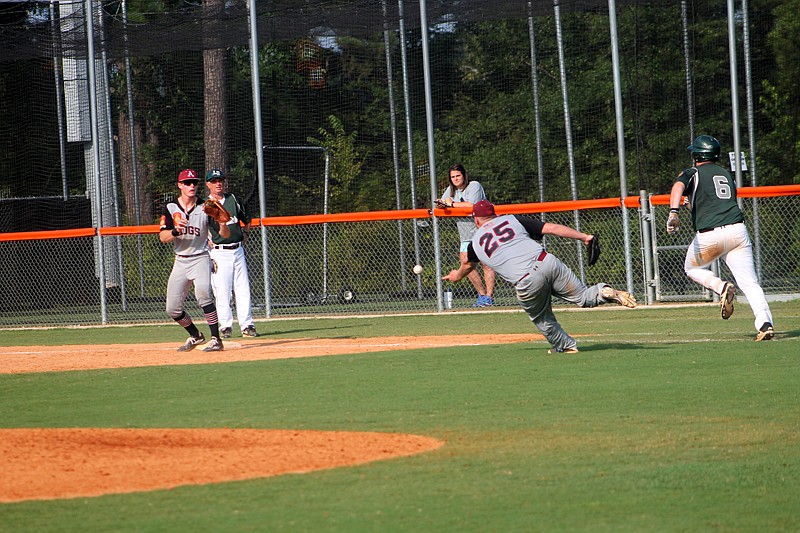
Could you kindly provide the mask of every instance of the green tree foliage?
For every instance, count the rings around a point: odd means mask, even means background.
[[[346,132],[342,123],[338,117],[332,115],[327,118],[331,129],[319,128],[318,132],[321,138],[308,137],[308,142],[316,146],[323,147],[331,155],[330,184],[330,212],[352,211],[352,198],[357,197],[356,190],[356,185],[363,163],[358,156],[355,143],[357,132]]]
[[[761,171],[759,178],[759,184],[788,183],[800,183],[800,171],[797,166],[800,159],[800,87],[797,82],[800,78],[800,66],[797,59],[800,55],[800,21],[796,16],[800,7],[800,0],[791,0],[781,3],[774,8],[774,25],[768,36],[768,41],[775,58],[775,73],[774,80],[764,80],[764,90],[760,103],[769,125],[766,132],[759,160]]]
[[[571,123],[572,153],[567,151],[561,70],[554,12],[533,17],[541,131],[536,132],[528,21],[524,18],[470,22],[455,21],[432,27],[430,45],[438,193],[444,188],[447,167],[460,161],[498,203],[570,199],[573,168],[579,198],[618,196],[620,185],[608,12],[602,8],[563,9],[560,18]],[[409,166],[406,157],[399,41],[396,31],[390,31],[398,131],[392,133],[383,33],[377,27],[374,34],[335,35],[329,43],[312,38],[261,41],[258,57],[261,78],[264,145],[314,145],[327,148],[332,155],[331,212],[395,208],[394,140],[400,147],[402,207],[410,207]],[[690,163],[685,147],[691,141],[690,110],[696,117],[696,133],[712,133],[721,140],[724,152],[732,149],[727,13],[724,2],[701,0],[686,3],[693,110],[688,105],[681,2],[630,2],[617,4],[628,195],[642,189],[665,193],[679,169]],[[204,165],[202,56],[199,50],[181,49],[158,55],[132,57],[135,119],[142,132],[137,154],[147,168],[144,178],[155,203],[161,195],[174,194],[175,175],[183,167]],[[755,120],[759,184],[797,183],[800,148],[800,68],[796,59],[800,50],[799,0],[765,0],[749,3],[750,49],[755,85]],[[25,196],[26,184],[37,179],[50,195],[61,193],[58,144],[39,142],[36,131],[57,130],[49,57],[28,62],[26,80],[20,81],[18,65],[0,62],[0,144],[0,178],[0,192]],[[228,47],[229,110],[237,129],[229,139],[231,183],[246,179],[254,191],[256,151],[251,97],[250,58],[246,43]],[[411,116],[419,206],[428,204],[427,147],[420,30],[413,27],[406,32]],[[319,172],[295,173],[290,162],[270,161],[276,167],[267,177],[267,202],[274,201],[269,214],[293,214],[320,206],[323,192]],[[166,15],[194,20],[201,12],[202,1],[147,0],[126,3],[131,24],[148,24]],[[128,113],[125,70],[117,55],[110,73],[116,122]],[[52,161],[50,172],[23,168],[13,158],[25,143],[41,145],[41,160]],[[298,45],[314,44],[316,74],[301,67]],[[741,12],[736,17],[740,80],[744,80]],[[37,109],[44,118],[20,125],[17,109]],[[81,169],[81,147],[68,146],[69,166]],[[105,12],[117,21],[121,2],[104,2]],[[23,81],[33,81],[47,89],[34,98]],[[742,84],[740,131],[747,134]],[[288,201],[308,195],[316,200],[301,206]],[[544,179],[544,198],[539,193],[539,177]],[[542,153],[537,154],[537,133]]]

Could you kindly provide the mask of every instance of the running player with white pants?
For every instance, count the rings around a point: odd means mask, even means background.
[[[180,172],[178,179],[178,187],[181,193],[178,199],[165,205],[161,214],[159,238],[161,242],[174,244],[175,260],[167,285],[166,312],[172,318],[190,334],[189,339],[177,350],[183,352],[193,350],[196,346],[205,343],[205,336],[198,329],[184,309],[184,304],[190,287],[194,285],[196,299],[202,309],[210,330],[211,338],[203,351],[222,351],[223,346],[219,336],[219,328],[216,307],[211,288],[211,260],[209,254],[207,237],[209,228],[218,224],[203,210],[203,203],[197,198],[199,178],[195,170],[187,169]],[[217,230],[224,236],[230,236],[230,230],[224,225]]]
[[[774,336],[772,315],[755,271],[751,243],[742,212],[738,205],[736,184],[728,171],[717,164],[720,156],[720,142],[710,135],[699,135],[687,149],[692,152],[695,165],[681,172],[672,187],[670,197],[670,212],[667,223],[667,233],[675,233],[680,229],[679,208],[684,194],[688,197],[695,235],[686,255],[684,269],[690,279],[721,296],[721,317],[726,320],[733,314],[736,286],[714,275],[710,268],[711,263],[719,258],[724,259],[739,287],[744,293],[755,317],[754,324],[757,331],[754,341],[771,340]]]
[[[554,295],[582,307],[594,307],[611,301],[630,308],[637,306],[634,297],[626,292],[617,290],[604,282],[589,287],[585,286],[569,268],[552,254],[546,252],[540,243],[544,233],[579,240],[588,246],[593,236],[559,224],[545,223],[535,219],[512,215],[496,216],[494,206],[484,199],[473,206],[473,214],[477,230],[468,247],[467,257],[458,270],[453,270],[441,279],[453,282],[461,280],[473,270],[479,261],[491,267],[500,277],[513,285],[519,302],[537,328],[552,346],[548,353],[578,353],[577,341],[565,332],[555,317],[550,296]]]
[[[225,184],[225,174],[219,169],[210,169],[206,175],[206,181],[211,197],[221,203],[231,216],[228,226],[231,235],[224,238],[214,226],[210,226],[210,252],[214,267],[211,275],[222,338],[229,338],[232,332],[233,318],[231,307],[231,292],[234,292],[238,322],[244,337],[258,337],[252,315],[249,276],[244,249],[244,245],[250,226],[251,219],[243,206],[233,194],[224,192]]]

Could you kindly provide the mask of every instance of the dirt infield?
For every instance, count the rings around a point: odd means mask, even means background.
[[[339,432],[227,429],[110,429],[88,428],[64,429],[0,429],[0,502],[84,497],[172,488],[185,485],[225,482],[355,465],[434,450],[445,443],[424,436],[359,432]]]
[[[199,348],[187,353],[179,353],[175,350],[181,343],[165,343],[142,345],[73,345],[49,347],[40,346],[14,347],[0,347],[0,374],[119,368],[171,365],[226,363],[233,362],[336,355],[396,350],[515,343],[543,340],[543,336],[536,334],[515,334],[491,335],[490,334],[424,337],[339,338],[329,339],[269,339],[268,337],[224,342],[225,351],[205,353]]]
[[[212,429],[20,428],[0,430],[0,502],[85,497],[173,488],[178,486],[234,481],[348,466],[431,451],[443,446],[445,442],[424,436],[367,432],[339,432],[237,429]],[[92,345],[45,347],[0,347],[0,373],[9,374],[170,365],[204,364],[334,355],[396,350],[528,342],[543,339],[539,334],[520,335],[475,335],[338,339],[251,339],[226,342],[224,352],[204,353],[199,349],[186,353],[177,353],[175,344],[129,345]]]

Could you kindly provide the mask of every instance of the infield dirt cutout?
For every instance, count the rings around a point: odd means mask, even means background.
[[[186,485],[226,482],[349,466],[431,451],[444,445],[443,441],[419,435],[365,432],[240,429],[220,429],[21,428],[0,430],[0,502],[83,497],[173,488]],[[267,337],[237,341],[225,341],[225,351],[205,353],[200,348],[188,353],[175,352],[179,343],[136,345],[83,345],[48,347],[0,347],[0,374],[7,374],[174,365],[204,364],[349,354],[396,350],[515,343],[543,340],[538,334],[512,334],[334,339],[271,339]]]

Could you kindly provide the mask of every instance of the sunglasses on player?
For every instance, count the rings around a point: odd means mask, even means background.
[[[200,183],[199,182],[198,180],[185,180],[180,183],[182,183],[188,186],[196,186]]]

